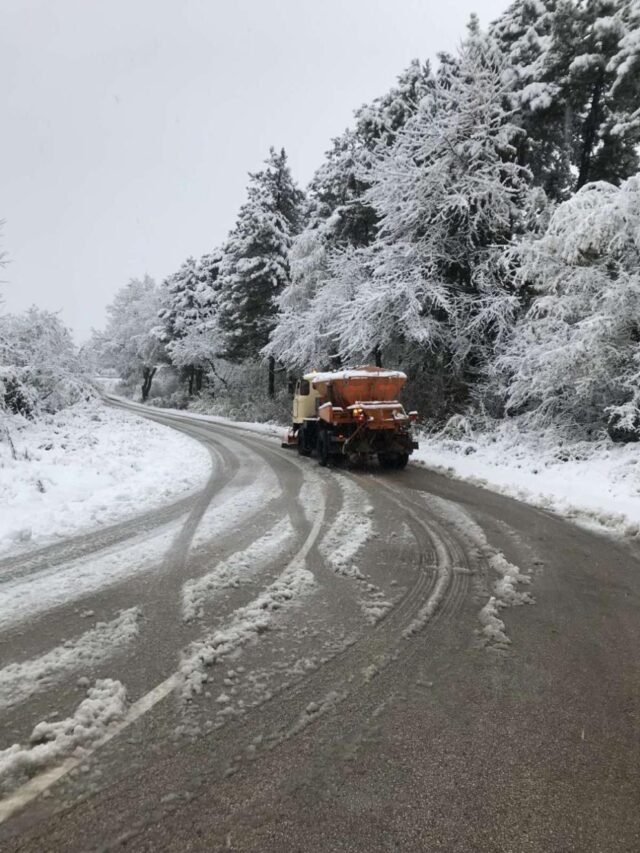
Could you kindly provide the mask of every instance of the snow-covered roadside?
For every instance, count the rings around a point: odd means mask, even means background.
[[[110,408],[96,400],[74,406],[36,421],[30,421],[17,416],[0,420],[0,554],[4,555],[90,531],[157,507],[188,494],[204,484],[211,471],[211,456],[200,443],[182,434],[124,411]]]
[[[235,420],[227,417],[199,412],[189,409],[176,409],[160,407],[146,406],[142,404],[136,404],[147,410],[154,411],[181,416],[187,416],[191,419],[231,426],[240,429],[273,437],[281,440],[287,430],[287,425],[274,422],[252,422]],[[130,404],[132,401],[125,398],[119,398]]]
[[[506,423],[493,432],[476,434],[471,431],[454,438],[443,435],[420,435],[420,449],[412,456],[413,461],[451,477],[473,483],[544,509],[551,510],[582,524],[627,536],[640,536],[640,446],[616,444],[610,441],[568,443],[554,434],[534,434],[521,431],[515,424]]]
[[[494,431],[475,434],[471,431],[457,437],[441,434],[419,434],[420,449],[411,456],[411,463],[421,465],[453,478],[467,481],[541,508],[553,511],[580,524],[626,536],[640,536],[640,445],[614,443],[607,439],[596,442],[569,442],[552,433],[545,435],[521,431],[514,422],[503,424]],[[179,410],[162,409],[161,411],[238,428],[280,439],[286,430],[285,426],[273,423],[235,421],[224,417]]]

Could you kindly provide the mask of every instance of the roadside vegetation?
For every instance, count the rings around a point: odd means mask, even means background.
[[[414,60],[386,93],[355,111],[352,126],[335,139],[305,190],[295,184],[284,149],[271,149],[261,169],[250,174],[246,197],[226,240],[201,256],[187,258],[178,270],[159,283],[145,276],[126,283],[109,307],[107,324],[78,352],[58,316],[34,308],[20,316],[0,315],[0,410],[32,419],[93,395],[89,375],[118,376],[122,392],[157,405],[197,409],[241,419],[287,420],[289,380],[304,371],[376,363],[408,372],[406,401],[432,430],[463,418],[472,430],[494,430],[507,419],[533,432],[552,428],[574,440],[630,442],[640,437],[640,160],[640,0],[517,0],[485,31],[473,17],[457,55],[441,54],[435,66]]]
[[[202,408],[239,418],[286,418],[288,379],[301,371],[375,362],[408,372],[408,405],[419,409],[427,424],[440,427],[453,416],[465,416],[476,428],[515,418],[528,429],[555,428],[581,439],[635,440],[640,433],[639,359],[640,187],[638,148],[640,141],[640,3],[629,0],[518,0],[484,32],[473,18],[457,55],[440,55],[436,68],[415,60],[388,92],[355,112],[353,125],[334,141],[304,193],[294,182],[284,150],[271,150],[261,170],[250,175],[246,199],[225,242],[198,258],[191,258],[159,285],[147,278],[127,284],[112,304],[106,330],[95,334],[91,346],[101,364],[117,371],[127,392],[162,405]]]

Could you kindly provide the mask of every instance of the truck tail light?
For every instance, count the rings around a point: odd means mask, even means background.
[[[418,412],[414,410],[409,412],[408,415],[410,422],[416,422],[418,418]]]

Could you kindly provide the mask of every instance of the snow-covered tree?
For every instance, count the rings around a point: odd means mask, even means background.
[[[555,211],[544,235],[520,248],[519,284],[533,291],[533,303],[497,359],[496,371],[506,388],[506,412],[523,415],[535,427],[561,423],[568,427],[593,432],[609,423],[613,430],[638,437],[640,424],[640,176],[625,181],[620,188],[604,182],[588,184]]]
[[[107,308],[108,319],[104,335],[105,341],[105,350],[104,354],[125,382],[136,382],[141,380],[141,394],[143,401],[148,398],[152,382],[159,365],[167,360],[164,345],[161,340],[162,330],[158,328],[158,317],[161,306],[161,290],[148,275],[141,279],[133,279],[118,291],[113,301]]]
[[[163,329],[163,339],[167,343],[182,337],[190,326],[197,322],[199,314],[198,299],[198,290],[200,286],[196,260],[191,256],[182,265],[178,271],[167,278],[162,284],[162,306],[159,312],[158,316]]]
[[[272,149],[263,169],[250,175],[247,200],[241,209],[235,226],[228,238],[221,263],[218,305],[219,326],[224,333],[226,354],[233,362],[259,358],[274,325],[277,308],[277,299],[289,282],[289,267],[288,254],[294,237],[300,226],[301,205],[303,196],[292,179],[284,149],[279,152]],[[269,360],[269,395],[274,394],[275,359],[272,355]]]
[[[618,74],[619,60],[623,39],[629,46],[629,37],[633,37],[633,21],[629,18],[630,6],[628,0],[584,0],[578,3],[578,19],[580,23],[580,41],[575,47],[575,55],[569,66],[567,80],[570,102],[577,121],[575,144],[578,174],[576,188],[596,179],[606,180],[617,184],[624,178],[638,170],[639,163],[636,149],[640,140],[639,127],[630,121],[631,114],[637,110],[640,99],[640,77],[627,78],[624,86]],[[639,36],[636,23],[635,37]]]
[[[521,133],[504,108],[505,88],[500,57],[491,40],[473,33],[462,49],[457,62],[443,68],[431,93],[421,103],[418,112],[401,130],[388,156],[382,158],[373,173],[375,181],[367,196],[380,217],[379,239],[360,259],[366,272],[356,295],[337,310],[341,325],[340,350],[346,359],[382,348],[403,343],[407,360],[421,360],[426,352],[448,351],[452,357],[470,364],[477,341],[486,335],[499,336],[512,321],[516,298],[508,292],[502,268],[503,249],[525,226],[525,212],[531,201],[528,190],[528,173],[516,161],[516,143]]]
[[[559,60],[552,58],[553,36],[558,21],[562,19],[557,0],[515,0],[492,26],[489,32],[503,55],[503,75],[508,87],[507,102],[514,111],[514,118],[525,131],[517,141],[518,161],[530,169],[535,184],[542,187],[550,198],[560,200],[566,197],[576,182],[571,170],[572,158],[572,143],[569,129],[571,112],[566,99],[561,95]],[[578,37],[576,32],[566,32],[574,22],[574,15],[569,15],[563,33],[568,43],[567,57]],[[568,7],[573,11],[573,4],[563,4]]]
[[[215,348],[220,349],[221,334],[217,324],[211,325],[211,319],[217,310],[217,300],[222,252],[215,250],[196,261],[190,257],[176,273],[168,277],[162,285],[162,306],[159,313],[161,326],[160,337],[166,348],[167,355],[175,366],[180,367],[188,383],[188,394],[201,391],[203,376],[203,366],[199,357],[190,362],[184,358],[193,347],[184,345],[184,339],[204,341],[206,335],[216,334]]]
[[[288,366],[303,370],[313,363],[323,364],[327,363],[327,354],[320,339],[316,316],[311,313],[309,308],[324,282],[328,269],[328,251],[329,239],[325,222],[321,221],[313,228],[307,228],[294,239],[289,255],[290,282],[279,297],[277,322],[272,332],[270,341],[263,351],[266,355],[277,358]]]
[[[398,78],[391,90],[355,112],[355,126],[335,139],[322,164],[313,177],[308,190],[309,200],[305,218],[306,226],[293,243],[290,254],[291,281],[278,300],[279,313],[277,323],[265,352],[292,366],[303,368],[312,363],[338,364],[339,357],[330,336],[318,335],[314,332],[325,320],[310,306],[328,276],[331,255],[352,247],[366,247],[376,239],[378,215],[365,195],[371,184],[369,173],[377,159],[391,148],[399,130],[416,111],[420,102],[433,84],[430,66],[414,60]],[[328,301],[320,296],[315,308]]]
[[[24,313],[0,315],[0,409],[29,416],[36,416],[43,412],[53,412],[86,398],[92,394],[88,377],[79,359],[69,330],[56,314],[33,307]]]

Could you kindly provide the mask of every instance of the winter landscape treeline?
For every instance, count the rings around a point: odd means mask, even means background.
[[[250,174],[246,199],[225,242],[199,258],[190,258],[161,284],[146,277],[126,283],[109,308],[106,329],[95,333],[82,352],[83,368],[119,376],[128,390],[161,405],[199,405],[232,417],[284,417],[289,377],[303,371],[372,363],[403,369],[409,374],[407,400],[428,422],[441,424],[460,413],[487,421],[512,418],[534,429],[554,424],[577,437],[637,438],[640,426],[640,0],[518,0],[485,31],[474,17],[456,55],[441,54],[435,67],[414,60],[388,92],[355,112],[353,125],[335,140],[304,192],[295,184],[284,150],[272,149],[261,170]],[[24,318],[2,316],[0,330],[4,407],[20,409],[31,379],[25,375],[21,325],[45,321],[41,311]]]

